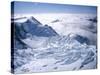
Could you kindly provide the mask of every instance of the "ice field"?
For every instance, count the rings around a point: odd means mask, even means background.
[[[14,57],[12,59],[14,63],[12,65],[13,68],[15,73],[21,73],[38,72],[59,71],[76,70],[95,69],[97,68],[97,16],[94,14],[64,14],[66,13],[58,14],[55,13],[51,14],[26,14],[20,15],[18,14],[14,15],[14,18],[12,18],[12,26],[13,24],[15,29],[14,32],[14,49],[12,49],[14,54],[13,53]]]

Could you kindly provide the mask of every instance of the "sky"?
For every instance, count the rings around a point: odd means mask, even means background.
[[[34,2],[24,2],[14,1],[16,2],[12,2],[11,5],[11,12],[13,13],[14,11],[14,14],[34,14],[49,13],[85,13],[96,14],[97,12],[97,7],[95,6],[90,6],[76,5],[61,4],[44,3]]]

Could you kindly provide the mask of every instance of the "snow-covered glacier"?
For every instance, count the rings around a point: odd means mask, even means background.
[[[13,56],[12,57],[12,63],[13,61],[12,68],[13,68],[15,73],[20,73],[39,72],[57,71],[76,70],[95,69],[97,68],[97,22],[96,15],[90,14],[67,14],[40,14],[36,15],[15,15],[15,20],[13,17],[12,21],[12,25],[16,28],[14,28],[14,38],[13,36],[14,42],[14,49],[12,49]]]

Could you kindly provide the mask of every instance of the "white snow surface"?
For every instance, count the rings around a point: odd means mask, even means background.
[[[56,37],[51,37],[47,39],[45,37],[42,41],[42,38],[38,37],[37,38],[40,43],[36,43],[34,40],[33,42],[34,36],[33,39],[29,38],[25,39],[26,41],[27,42],[27,40],[31,40],[31,41],[27,43],[26,44],[30,45],[31,43],[31,47],[33,44],[33,47],[25,49],[16,49],[18,50],[14,53],[15,57],[14,60],[15,58],[15,66],[16,66],[18,67],[14,69],[15,73],[23,73],[40,72],[56,71],[73,70],[90,69],[95,69],[97,64],[96,53],[96,46],[92,45],[88,45],[84,44],[86,43],[82,44],[75,40],[68,37],[63,36],[59,37],[58,36]],[[43,42],[46,44],[42,44],[40,45],[41,42]],[[46,39],[45,41],[43,40]]]
[[[97,53],[96,45],[88,45],[85,43],[82,44],[76,40],[72,38],[69,38],[71,37],[75,37],[72,35],[69,37],[69,36],[67,35],[71,33],[80,35],[88,38],[92,43],[96,42],[97,39],[96,38],[97,34],[92,32],[93,30],[97,30],[95,28],[91,29],[92,28],[88,28],[92,25],[96,25],[97,24],[93,23],[87,19],[93,18],[97,15],[89,14],[34,14],[28,15],[24,14],[26,15],[15,15],[15,17],[21,17],[25,16],[30,17],[28,16],[33,16],[44,25],[46,25],[46,24],[52,27],[60,36],[48,37],[42,37],[32,36],[25,39],[22,39],[23,42],[29,46],[29,48],[25,49],[17,49],[15,53],[14,54],[14,64],[16,67],[14,70],[15,73],[20,73],[43,72],[54,71],[71,70],[91,69],[95,69],[97,64]],[[27,19],[20,21],[22,20],[16,21],[19,22],[23,22]]]

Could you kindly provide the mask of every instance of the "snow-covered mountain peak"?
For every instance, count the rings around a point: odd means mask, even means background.
[[[28,16],[26,17],[22,17],[12,18],[11,21],[14,22],[20,23],[29,22],[36,24],[42,24],[32,16]]]
[[[42,24],[32,16],[28,17],[28,18],[26,22],[29,22],[40,25]]]

